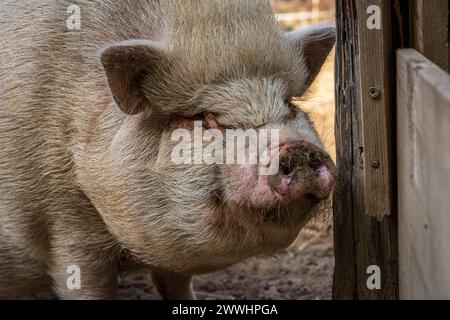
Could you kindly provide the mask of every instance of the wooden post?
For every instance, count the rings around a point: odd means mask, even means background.
[[[415,49],[444,70],[450,72],[449,29],[449,4],[448,0],[413,0],[411,14],[412,39],[412,44]]]
[[[394,101],[392,97],[386,96],[379,103],[383,106],[378,108],[372,116],[381,118],[384,122],[375,126],[377,130],[383,130],[382,134],[374,134],[363,130],[364,109],[372,106],[365,101],[362,91],[375,83],[362,83],[366,78],[360,76],[371,72],[381,72],[383,77],[372,78],[383,83],[379,84],[383,91],[387,85],[396,85],[393,80],[394,52],[392,42],[383,35],[389,31],[396,32],[395,28],[404,24],[394,24],[389,14],[392,10],[386,6],[397,5],[400,0],[392,2],[390,0],[374,1],[382,8],[383,26],[392,30],[382,30],[383,37],[363,38],[362,41],[372,41],[371,45],[383,48],[383,54],[374,56],[373,61],[367,62],[369,48],[366,43],[361,46],[361,37],[368,37],[365,30],[360,29],[366,26],[367,15],[359,0],[336,0],[337,35],[336,58],[336,142],[337,162],[339,173],[336,191],[333,198],[335,255],[335,271],[333,287],[333,299],[398,299],[397,219],[395,201],[395,181],[392,176],[394,169],[388,162],[383,165],[389,166],[387,180],[385,175],[382,183],[372,183],[364,179],[374,179],[364,172],[374,163],[367,163],[366,153],[374,155],[374,145],[386,146],[381,156],[393,157],[395,138],[391,133],[393,129],[392,115],[395,114]],[[366,200],[374,191],[374,196],[383,199],[376,192],[384,195],[383,183],[388,183],[393,186],[388,196],[393,199],[388,212],[375,218],[366,214]],[[381,285],[380,290],[368,288],[367,281],[370,275],[366,272],[370,266],[380,267]],[[379,70],[372,66],[380,66]],[[365,191],[370,188],[370,192]]]
[[[391,33],[392,29],[391,22],[391,3],[383,0],[361,0],[357,2],[359,57],[360,64],[359,73],[361,108],[361,115],[364,152],[364,179],[365,213],[372,217],[376,217],[381,220],[383,216],[390,215],[392,210],[393,183],[392,174],[392,126],[391,99],[393,83],[392,78],[392,54],[393,56]],[[379,12],[374,9],[369,10],[374,20],[379,15],[380,29],[372,29],[367,26],[367,20],[374,21],[369,19],[368,7],[379,8]]]

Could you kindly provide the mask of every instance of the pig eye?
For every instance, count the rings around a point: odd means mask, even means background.
[[[205,117],[206,116],[202,113],[198,113],[200,114],[195,114],[192,118],[195,120],[203,120]]]
[[[195,115],[191,118],[194,120],[199,121],[206,121],[208,119],[208,115],[204,113],[199,113]]]
[[[177,122],[181,123],[182,122],[187,123],[197,121],[204,121],[205,118],[203,114],[196,114],[194,115],[176,115],[170,118],[170,121],[173,122]]]

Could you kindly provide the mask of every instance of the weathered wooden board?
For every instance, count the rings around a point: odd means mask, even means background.
[[[389,215],[383,216],[381,221],[365,214],[365,197],[364,170],[366,164],[363,159],[365,150],[362,128],[361,90],[365,88],[366,84],[361,83],[360,72],[361,64],[359,60],[361,50],[358,38],[360,19],[366,20],[367,16],[365,11],[358,16],[357,6],[361,0],[336,0],[337,39],[336,56],[336,142],[337,165],[339,171],[336,189],[333,199],[335,262],[335,269],[333,287],[333,299],[398,299],[397,230],[397,216],[395,210]],[[367,287],[367,268],[372,265],[380,266],[381,273],[381,290],[372,290]],[[391,107],[391,111],[396,110]]]
[[[413,0],[411,14],[412,40],[413,47],[444,70],[450,72],[449,37],[449,0]]]
[[[364,150],[364,177],[365,211],[367,215],[381,219],[385,216],[391,214],[393,189],[392,184],[392,127],[391,98],[392,84],[391,71],[393,70],[392,59],[393,55],[391,35],[392,31],[391,22],[391,1],[377,0],[361,0],[357,1],[359,53],[360,69],[359,78],[361,85],[360,95],[362,111],[362,127]],[[380,29],[372,29],[366,26],[371,14],[381,22]],[[368,11],[369,6],[379,11]]]
[[[398,151],[398,195],[399,217],[399,265],[400,297],[406,299],[450,299],[450,132],[450,76],[413,49],[398,50],[397,61],[397,69],[398,105],[397,109]]]

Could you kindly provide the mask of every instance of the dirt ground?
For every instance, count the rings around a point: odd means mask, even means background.
[[[273,258],[267,257],[256,257],[219,272],[200,276],[194,278],[194,287],[198,298],[211,300],[220,299],[232,300],[237,299],[269,299],[323,300],[331,298],[332,275],[334,263],[331,236],[327,235],[319,238],[303,248],[292,246]],[[146,275],[139,274],[125,276],[120,285],[119,296],[123,299],[160,299]]]
[[[194,279],[194,288],[199,299],[293,299],[304,300],[331,299],[332,277],[334,265],[331,218],[330,209],[322,214],[329,219],[319,218],[313,223],[304,228],[293,245],[274,257],[256,257],[219,272],[206,275],[199,276]],[[334,126],[334,97],[333,56],[331,56],[315,85],[315,89],[307,101],[299,103],[301,107],[309,113],[330,154],[335,155]],[[146,274],[125,275],[120,284],[119,299],[160,299]]]

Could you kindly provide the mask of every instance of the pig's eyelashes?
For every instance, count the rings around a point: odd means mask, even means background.
[[[267,125],[267,123],[263,123],[265,124],[262,124],[258,126],[255,127],[255,129],[259,129]]]
[[[181,119],[189,121],[197,121],[204,120],[205,116],[201,113],[197,114],[191,115],[182,116],[184,115],[179,116]]]

